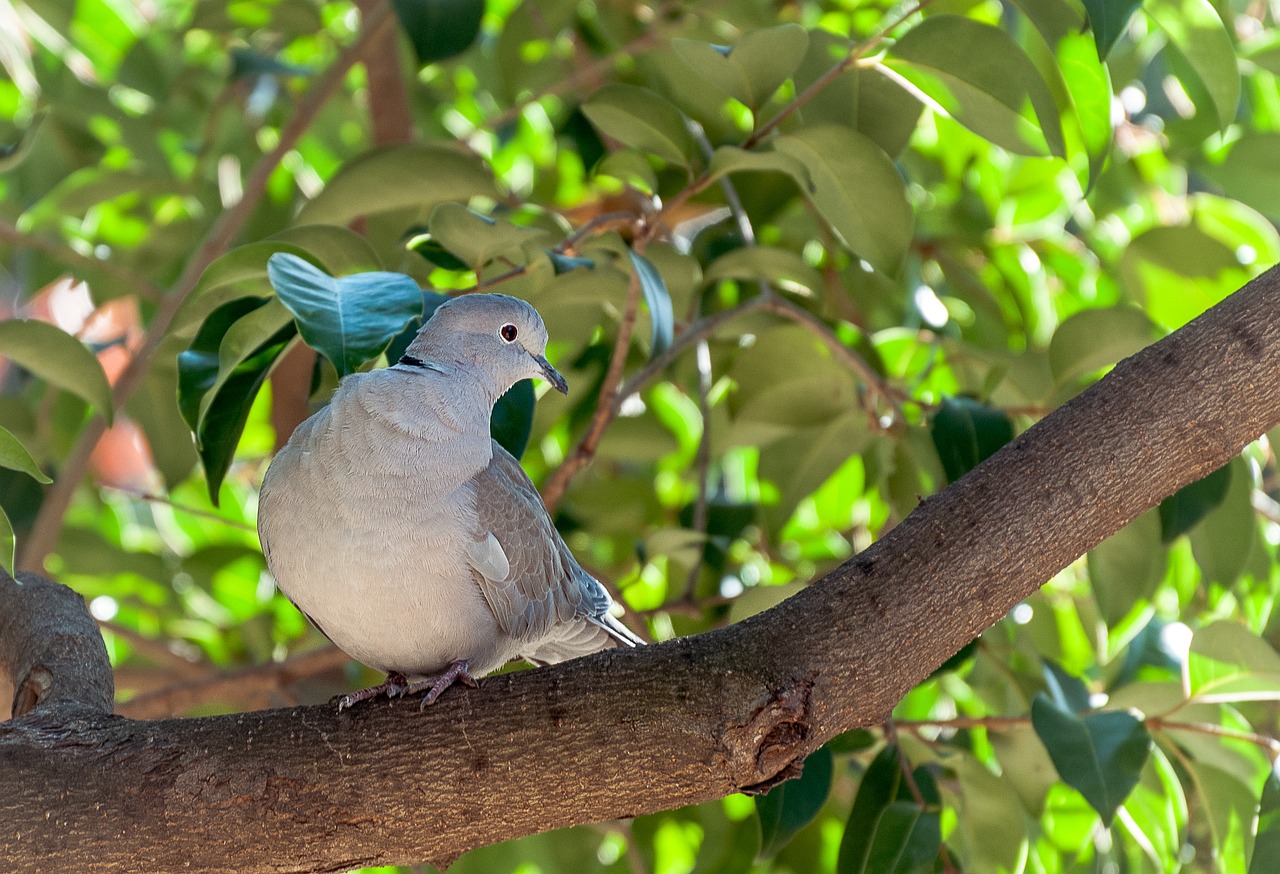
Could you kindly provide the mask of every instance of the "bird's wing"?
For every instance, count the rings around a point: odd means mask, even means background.
[[[612,601],[600,583],[582,570],[557,532],[535,487],[514,457],[494,442],[492,461],[471,480],[478,524],[468,545],[468,554],[483,593],[501,628],[515,640],[531,642],[543,639],[556,624],[583,619],[606,627],[617,636],[605,619]]]

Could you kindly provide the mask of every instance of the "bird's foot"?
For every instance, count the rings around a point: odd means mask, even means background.
[[[403,696],[411,685],[403,673],[392,672],[387,675],[387,680],[379,685],[355,691],[338,697],[337,702],[337,708],[339,712],[348,709],[358,703],[385,695],[388,699]]]
[[[409,695],[426,690],[427,692],[420,706],[420,710],[434,703],[444,691],[456,682],[460,682],[472,688],[478,688],[478,684],[475,678],[471,676],[468,670],[468,661],[460,660],[451,663],[445,671],[436,677],[429,677],[409,683],[403,694]]]

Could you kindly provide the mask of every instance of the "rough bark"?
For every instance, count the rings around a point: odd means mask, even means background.
[[[338,871],[363,865],[447,861],[470,848],[557,827],[660,810],[768,785],[794,773],[801,758],[841,730],[882,722],[898,699],[930,671],[1075,558],[1173,491],[1219,467],[1280,418],[1280,271],[1272,270],[1195,322],[1119,365],[1109,376],[1037,424],[955,485],[930,498],[886,537],[779,607],[727,629],[632,651],[613,651],[555,667],[490,678],[477,690],[452,690],[424,713],[414,701],[371,703],[342,714],[323,706],[197,719],[142,722],[87,711],[59,721],[30,714],[0,728],[0,861],[5,871],[82,869],[90,859],[98,870]]]

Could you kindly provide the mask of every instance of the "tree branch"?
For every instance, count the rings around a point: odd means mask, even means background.
[[[929,498],[885,537],[782,605],[725,629],[633,650],[612,650],[560,665],[488,678],[475,690],[452,691],[424,712],[415,701],[370,703],[340,714],[327,705],[187,720],[138,722],[101,714],[56,726],[20,720],[0,725],[1,857],[11,871],[75,869],[90,857],[99,871],[168,870],[199,863],[242,871],[337,871],[365,865],[447,861],[474,847],[553,828],[654,811],[763,788],[794,774],[799,761],[829,738],[852,727],[882,724],[903,694],[1067,564],[1174,491],[1219,467],[1280,418],[1280,321],[1275,312],[1280,270],[1271,270],[1197,320],[1117,366],[1108,376],[1029,429],[952,486]]]
[[[0,568],[0,671],[4,672],[13,691],[11,713],[18,718],[40,707],[40,711],[69,706],[109,714],[113,705],[114,689],[111,667],[102,638],[82,598],[75,592],[36,574],[19,573],[16,579]]]

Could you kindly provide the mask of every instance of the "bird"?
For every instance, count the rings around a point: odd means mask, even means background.
[[[435,310],[394,365],[344,377],[328,405],[300,424],[268,467],[259,496],[258,529],[265,559],[278,587],[315,626],[349,656],[388,676],[384,683],[339,697],[338,710],[384,695],[391,698],[425,691],[424,708],[457,681],[475,687],[476,679],[518,658],[543,666],[613,647],[635,647],[645,642],[612,615],[613,601],[604,586],[581,567],[556,529],[538,491],[514,456],[490,437],[490,418],[495,402],[520,379],[541,378],[566,395],[569,385],[546,358],[547,330],[538,312],[527,302],[507,295],[473,293],[450,299]]]

